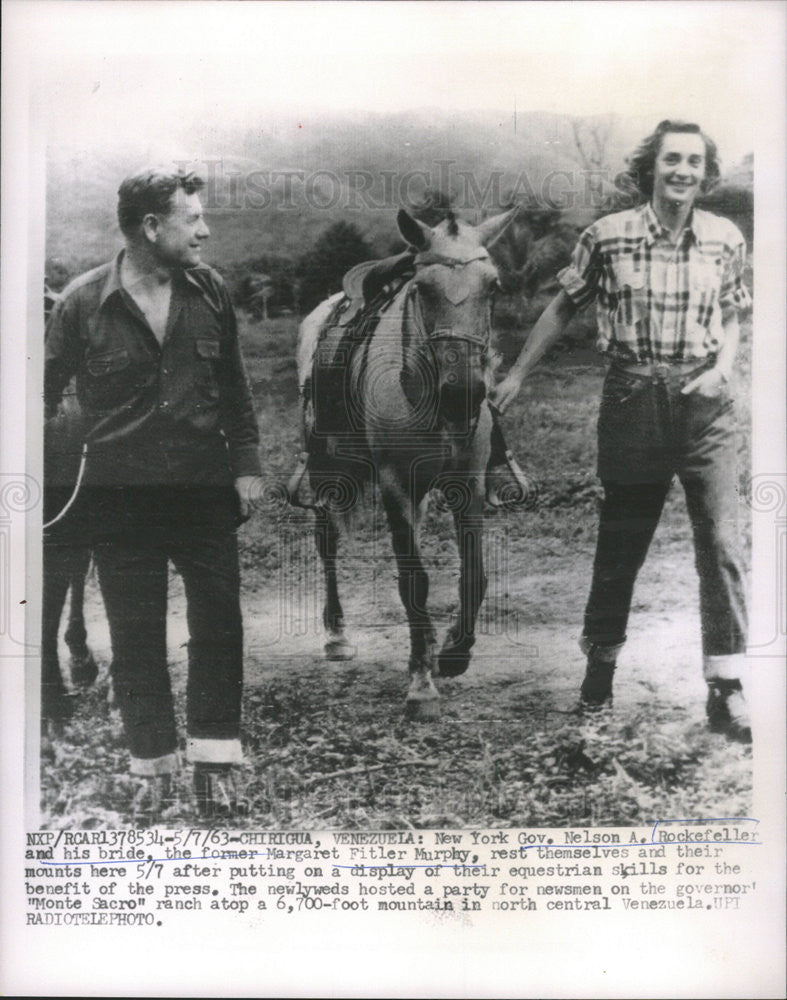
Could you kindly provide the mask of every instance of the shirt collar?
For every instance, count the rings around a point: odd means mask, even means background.
[[[664,227],[658,218],[650,202],[644,205],[642,214],[643,228],[643,238],[646,245],[650,247],[660,238],[670,239],[670,235],[668,230]],[[701,221],[696,210],[692,208],[688,221],[682,232],[680,242],[685,239],[687,235],[697,243],[701,244]]]
[[[193,274],[191,269],[184,269],[186,268],[177,270],[174,274],[175,280],[181,279],[182,283],[186,284],[200,293],[205,299],[207,297],[205,289]]]
[[[126,294],[120,278],[120,269],[125,250],[120,250],[109,266],[109,270],[103,286],[99,303],[99,308],[103,306],[106,300],[115,293]],[[173,287],[183,288],[190,287],[198,292],[207,299],[206,291],[198,281],[185,269],[178,269],[173,272]]]
[[[110,264],[108,274],[103,286],[99,303],[99,308],[103,306],[106,300],[115,293],[120,293],[122,290],[122,285],[120,279],[120,266],[124,252],[122,249]]]

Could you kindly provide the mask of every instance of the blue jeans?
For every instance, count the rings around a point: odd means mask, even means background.
[[[680,391],[693,374],[641,376],[612,367],[605,381],[598,424],[599,444],[598,469],[604,488],[592,584],[585,615],[584,636],[590,641],[607,647],[624,643],[635,580],[645,558],[674,475],[681,480],[693,529],[696,566],[700,583],[700,613],[706,678],[736,675],[745,650],[747,627],[743,570],[737,531],[737,445],[733,402],[725,385],[719,396],[710,399]]]

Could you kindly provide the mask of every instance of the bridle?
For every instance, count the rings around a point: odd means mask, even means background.
[[[454,341],[480,348],[480,357],[482,370],[486,365],[490,349],[492,324],[492,298],[490,294],[486,302],[486,321],[483,328],[479,334],[467,333],[457,333],[449,328],[439,326],[431,331],[426,330],[417,285],[411,278],[406,292],[407,300],[411,306],[411,315],[417,334],[421,349],[427,352],[436,372],[441,372],[441,365],[435,347],[436,343]],[[414,261],[416,272],[421,268],[435,265],[449,268],[455,270],[481,260],[489,260],[489,253],[482,248],[474,256],[466,258],[456,258],[428,251],[417,254]],[[478,407],[470,418],[469,433],[473,434],[479,420],[481,396]]]
[[[479,335],[456,333],[449,329],[439,327],[429,333],[425,327],[416,284],[412,280],[406,293],[413,304],[413,318],[421,338],[427,344],[441,340],[455,340],[482,347],[482,361],[486,360],[490,348],[491,330],[491,296],[488,303],[486,327]],[[480,260],[490,260],[488,252],[482,248],[476,255],[466,258],[456,258],[428,251],[417,254],[414,260],[416,271],[420,268],[435,265],[447,267],[453,270],[463,267]]]

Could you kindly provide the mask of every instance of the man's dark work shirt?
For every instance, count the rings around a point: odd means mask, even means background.
[[[80,277],[67,288],[55,306],[46,332],[45,399],[47,414],[52,416],[70,379],[74,376],[88,450],[85,484],[99,486],[228,485],[238,476],[259,474],[258,433],[251,396],[240,353],[234,312],[223,280],[207,265],[174,272],[169,315],[164,340],[160,345],[137,304],[122,287],[118,276],[122,252],[115,260]]]

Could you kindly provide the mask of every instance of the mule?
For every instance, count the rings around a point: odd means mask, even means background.
[[[91,549],[76,545],[45,544],[43,564],[42,637],[41,645],[42,670],[42,715],[55,720],[66,720],[75,709],[74,695],[66,686],[61,673],[58,649],[58,633],[67,596],[70,590],[69,614],[64,638],[70,655],[70,682],[80,687],[88,687],[96,680],[99,671],[93,653],[88,645],[84,614],[85,585],[91,558]]]
[[[351,303],[340,293],[320,305],[301,323],[298,356],[308,471],[315,501],[315,538],[326,582],[323,620],[327,635],[324,655],[333,661],[353,658],[355,650],[347,634],[337,585],[336,562],[340,516],[358,501],[364,482],[377,486],[389,525],[398,572],[398,588],[409,626],[410,646],[406,717],[424,721],[439,718],[439,697],[432,675],[456,676],[467,670],[475,637],[475,622],[487,585],[482,553],[482,519],[486,470],[493,422],[486,398],[490,380],[489,358],[493,296],[499,279],[487,249],[513,219],[515,209],[472,227],[451,215],[432,230],[401,209],[397,219],[400,232],[413,249],[414,273],[385,304],[361,311],[355,325],[342,321]],[[419,547],[419,529],[429,492],[438,488],[453,515],[460,561],[459,610],[438,654],[435,631],[427,606],[429,582]],[[320,351],[330,354],[333,374],[326,387],[320,367]]]

